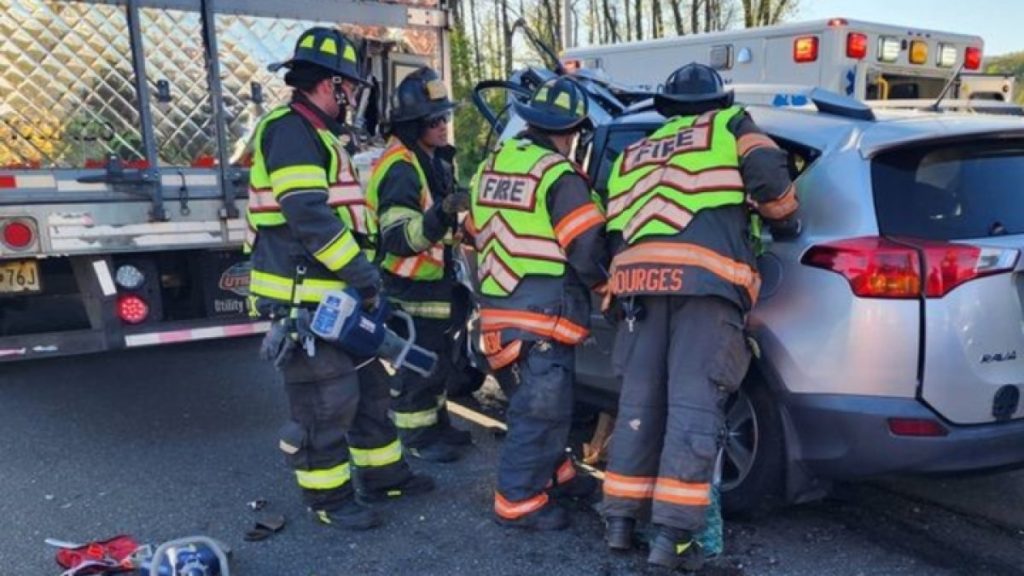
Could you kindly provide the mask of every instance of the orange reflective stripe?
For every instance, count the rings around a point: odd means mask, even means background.
[[[661,197],[656,197],[644,205],[631,219],[623,231],[626,240],[631,240],[635,233],[652,220],[657,220],[667,223],[680,232],[685,229],[693,218],[693,213]]]
[[[553,339],[564,344],[575,344],[583,340],[589,334],[588,330],[565,319],[553,317],[537,313],[489,308],[481,310],[481,329],[485,331],[499,331],[503,329],[519,329]]]
[[[522,341],[517,339],[504,347],[499,347],[497,352],[485,352],[486,358],[491,369],[497,371],[509,365],[518,360],[521,354],[522,346]]]
[[[556,481],[558,485],[562,485],[568,483],[576,477],[577,473],[575,468],[571,461],[567,458],[557,470],[556,473]]]
[[[402,277],[411,278],[415,276],[422,266],[429,263],[438,266],[443,266],[443,248],[439,245],[434,245],[428,251],[420,253],[414,256],[398,258],[388,266],[388,270],[394,274]]]
[[[552,333],[552,338],[560,342],[568,344],[575,344],[585,339],[589,334],[589,330],[574,323],[564,318],[559,318]]]
[[[394,156],[401,156],[402,160],[412,161],[412,153],[398,140],[396,139],[392,141],[391,146],[387,148],[379,158],[377,162],[378,164],[382,164]]]
[[[737,139],[737,148],[739,157],[744,157],[755,149],[762,148],[769,148],[778,149],[778,147],[772,139],[766,135],[758,133],[752,133],[741,136]]]
[[[690,172],[680,167],[672,165],[668,165],[661,169],[655,169],[643,177],[637,182],[629,193],[614,199],[609,203],[608,212],[608,217],[613,218],[625,211],[649,192],[659,186],[665,186],[687,194],[692,194],[708,191],[730,190],[728,189],[743,190],[743,183],[742,178],[738,170],[734,168],[725,168],[711,169],[695,172]]]
[[[474,240],[475,245],[475,238],[479,233],[479,229],[476,227],[475,222],[472,216],[472,213],[469,213],[465,219],[463,224],[465,230]]]
[[[778,220],[786,218],[794,213],[799,207],[799,202],[796,196],[795,186],[791,183],[784,193],[778,198],[772,201],[756,205],[757,211],[764,217],[770,220]]]
[[[534,512],[546,505],[549,499],[547,494],[543,492],[531,498],[516,502],[509,501],[499,493],[495,491],[495,503],[494,505],[496,514],[505,519],[514,520]]]
[[[658,477],[654,489],[653,498],[659,501],[688,506],[705,506],[710,505],[710,483],[689,483],[667,478]]]
[[[612,472],[606,471],[604,480],[603,489],[605,495],[623,498],[636,499],[648,499],[652,498],[655,488],[656,479],[652,477],[642,477],[621,475]]]
[[[577,237],[589,230],[595,226],[603,224],[605,220],[604,216],[594,204],[588,203],[574,210],[563,218],[554,229],[558,242],[563,248],[567,248]]]
[[[515,256],[537,258],[561,262],[565,261],[565,256],[560,245],[555,241],[542,238],[522,236],[516,234],[499,213],[495,213],[475,236],[477,250],[484,251],[488,244],[493,241],[497,241],[507,252]]]
[[[747,264],[727,258],[707,248],[691,244],[668,242],[644,242],[628,248],[613,259],[611,273],[613,277],[616,269],[622,266],[652,264],[669,264],[695,266],[703,268],[729,282],[745,288],[752,302],[756,302],[761,282],[759,274]]]

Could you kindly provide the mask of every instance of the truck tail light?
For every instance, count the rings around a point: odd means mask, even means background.
[[[888,418],[888,424],[889,430],[893,435],[900,436],[927,437],[942,437],[948,435],[948,431],[942,424],[935,420],[929,419],[899,418]]]
[[[805,63],[817,61],[818,56],[818,38],[815,36],[805,36],[794,39],[793,55],[794,61],[798,63]]]
[[[911,240],[898,242],[881,237],[862,237],[814,246],[806,252],[801,260],[803,264],[835,272],[845,277],[855,295],[866,298],[901,299],[914,299],[921,297],[922,287],[927,298],[941,298],[962,284],[981,277],[1012,271],[1019,257],[1018,250],[981,247],[935,241]],[[924,279],[922,279],[921,255],[924,259]]]
[[[980,68],[982,60],[982,49],[979,47],[967,47],[965,53],[964,68],[970,70],[976,70]]]
[[[867,55],[868,43],[867,35],[860,33],[851,32],[847,35],[846,48],[846,53],[847,57],[855,59],[862,59]]]
[[[33,221],[26,218],[20,218],[4,221],[0,221],[0,236],[5,247],[14,250],[24,250],[30,247],[34,244],[36,237],[36,229]]]
[[[149,315],[149,306],[142,298],[136,295],[129,294],[120,296],[117,303],[117,312],[120,319],[127,324],[139,324],[145,321]]]

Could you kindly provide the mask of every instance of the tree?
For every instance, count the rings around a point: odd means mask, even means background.
[[[747,28],[772,25],[779,23],[785,16],[792,12],[796,5],[796,2],[792,0],[741,0],[744,17],[744,26]]]
[[[682,0],[669,0],[672,9],[673,17],[673,23],[674,21],[676,35],[681,36],[685,34],[682,16]]]
[[[663,36],[664,30],[664,23],[662,11],[661,0],[651,0],[652,4],[652,14],[651,18],[652,22],[652,38],[659,38]]]

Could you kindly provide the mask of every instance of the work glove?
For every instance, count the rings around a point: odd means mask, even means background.
[[[272,362],[277,369],[282,369],[290,360],[298,343],[291,337],[287,319],[279,319],[273,321],[269,330],[262,341],[259,355],[262,360]]]
[[[459,212],[464,212],[470,208],[470,195],[465,189],[460,188],[445,197],[442,201],[442,212],[451,217],[457,216]]]
[[[791,240],[800,236],[802,232],[802,221],[798,218],[792,218],[782,223],[771,223],[770,227],[773,238],[777,240]]]

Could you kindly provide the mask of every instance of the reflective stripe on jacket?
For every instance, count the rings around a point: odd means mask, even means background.
[[[425,211],[431,208],[433,201],[426,176],[415,154],[403,145],[399,139],[393,137],[373,170],[367,192],[367,198],[371,209],[375,214],[380,206],[381,184],[388,173],[398,162],[405,162],[413,166],[419,178],[420,192],[420,211],[401,206],[392,206],[380,215],[379,228],[383,229],[404,222],[407,243],[418,252],[414,256],[405,257],[389,253],[385,254],[382,263],[383,268],[393,275],[418,281],[435,281],[444,278],[444,242],[432,242],[424,235],[422,216]]]

